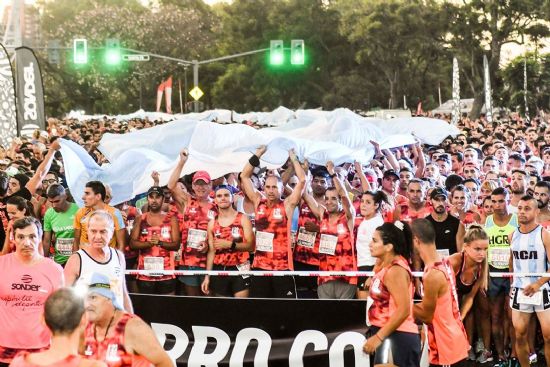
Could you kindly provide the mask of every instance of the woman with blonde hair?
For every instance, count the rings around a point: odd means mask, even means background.
[[[486,297],[482,296],[487,289],[488,279],[488,273],[487,252],[489,244],[489,238],[482,226],[473,223],[466,232],[464,238],[463,250],[452,255],[448,258],[456,276],[456,289],[461,305],[461,313],[468,336],[470,345],[472,345],[474,334],[474,315],[469,313],[476,300],[476,309],[485,308],[486,306],[488,312],[488,304],[482,304],[487,302]],[[479,321],[481,325],[481,332],[485,347],[490,346],[490,321],[485,317],[481,317]],[[469,359],[476,359],[471,348]],[[484,353],[488,355],[491,353],[485,349]]]
[[[480,193],[479,197],[480,201],[483,201],[486,197],[490,197],[491,194],[493,190],[495,190],[498,186],[497,182],[493,180],[486,180],[484,181],[483,181],[480,187]]]

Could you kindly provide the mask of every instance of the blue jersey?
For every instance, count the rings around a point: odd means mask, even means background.
[[[513,257],[513,267],[512,271],[515,273],[543,273],[548,271],[548,264],[546,250],[543,243],[542,234],[542,226],[538,225],[537,227],[528,233],[523,233],[518,229],[513,232],[510,249]],[[535,276],[514,276],[512,286],[523,289],[528,285],[537,281],[541,277]],[[549,289],[548,283],[545,283],[540,289]]]

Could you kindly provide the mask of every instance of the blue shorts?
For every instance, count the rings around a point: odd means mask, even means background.
[[[507,295],[510,293],[510,279],[503,277],[489,277],[489,282],[487,291],[487,295],[489,298],[493,298],[497,297],[502,294]]]
[[[200,287],[204,279],[204,275],[189,275],[181,276],[182,275],[178,276],[178,280],[182,283],[188,286],[196,287]],[[205,268],[193,266],[178,266],[178,270],[206,270]]]

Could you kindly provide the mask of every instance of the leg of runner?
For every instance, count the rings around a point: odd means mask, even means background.
[[[550,313],[548,309],[544,311],[538,312],[536,314],[541,326],[543,336],[544,340],[544,353],[547,367],[550,367]]]
[[[481,336],[483,343],[484,349],[478,359],[478,363],[485,363],[493,360],[491,349],[491,328],[490,307],[489,300],[486,294],[480,291],[476,296],[474,305],[475,307],[476,322],[480,324],[480,330]]]
[[[504,303],[505,299],[504,294],[500,294],[490,299],[491,315],[491,329],[497,355],[499,360],[505,360],[506,358],[504,351],[503,339],[504,335],[503,334],[504,312]]]
[[[512,318],[513,326],[515,330],[515,338],[516,350],[519,361],[522,367],[529,366],[529,354],[528,335],[528,331],[529,323],[532,315],[531,313],[516,311],[518,310],[512,310]]]

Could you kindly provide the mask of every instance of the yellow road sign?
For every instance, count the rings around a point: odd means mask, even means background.
[[[193,99],[197,101],[198,100],[204,95],[204,92],[197,86],[193,88],[189,93]]]

